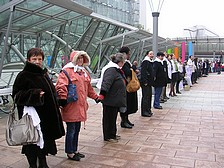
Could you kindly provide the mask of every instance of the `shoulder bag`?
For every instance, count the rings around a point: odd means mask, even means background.
[[[62,70],[63,72],[67,77],[69,81],[68,88],[67,87],[68,92],[67,97],[67,103],[76,102],[78,99],[77,90],[76,89],[76,85],[74,84],[72,84],[72,82],[67,72],[68,71]]]
[[[137,92],[135,91],[139,90],[140,87],[140,83],[133,69],[131,67],[132,74],[132,78],[128,84],[127,84],[126,88],[127,92]]]
[[[16,106],[14,102],[14,105],[10,113],[9,114],[8,119],[6,125],[6,140],[8,145],[11,146],[25,145],[30,144],[34,144],[38,142],[40,137],[38,132],[37,127],[34,127],[33,122],[31,116],[27,114],[25,115],[20,119],[19,119],[18,115],[18,111]]]

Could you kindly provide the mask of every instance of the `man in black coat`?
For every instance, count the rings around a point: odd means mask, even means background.
[[[162,109],[162,106],[160,106],[160,97],[162,92],[162,88],[166,85],[166,75],[167,75],[164,69],[163,63],[163,59],[165,55],[164,54],[163,52],[159,52],[158,51],[157,56],[154,62],[153,67],[155,75],[154,78],[154,87],[155,91],[154,100],[154,105],[153,105],[155,109]]]
[[[153,68],[153,58],[154,56],[153,51],[147,51],[144,59],[141,65],[141,77],[140,81],[142,90],[141,109],[141,116],[146,117],[151,117],[153,113],[151,111],[151,107],[152,93],[152,89],[154,77]]]

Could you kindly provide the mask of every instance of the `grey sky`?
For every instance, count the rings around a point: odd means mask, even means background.
[[[202,25],[219,35],[219,36],[224,37],[224,1],[222,0],[164,0],[162,8],[160,12],[159,21],[159,36],[172,38],[185,36],[183,29],[186,28],[192,27],[196,25]],[[151,33],[153,31],[152,22],[153,24],[152,17],[150,8],[148,5],[148,12],[147,16],[148,20],[149,30]]]

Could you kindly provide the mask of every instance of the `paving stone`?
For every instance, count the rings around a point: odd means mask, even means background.
[[[162,104],[163,108],[162,110],[151,109],[155,114],[149,118],[140,116],[140,109],[137,113],[130,115],[129,119],[136,125],[131,129],[125,129],[120,127],[120,117],[118,114],[117,123],[117,132],[121,137],[118,143],[112,143],[104,142],[102,134],[102,105],[94,103],[96,102],[88,98],[89,106],[87,122],[82,123],[79,139],[79,151],[87,156],[79,162],[68,160],[64,151],[64,145],[65,137],[57,140],[58,155],[54,156],[47,156],[47,162],[51,168],[118,168],[136,168],[140,167],[145,168],[224,168],[224,105],[224,72],[221,75],[211,74],[206,78],[200,78],[197,85],[195,85],[188,91],[182,91],[182,94],[175,97],[171,97],[167,102]],[[24,155],[21,155],[21,146],[13,147],[8,146],[5,140],[5,126],[7,115],[0,113],[0,168],[27,168],[28,164]],[[139,110],[141,102],[141,89],[138,93]],[[170,90],[168,86],[167,92]]]

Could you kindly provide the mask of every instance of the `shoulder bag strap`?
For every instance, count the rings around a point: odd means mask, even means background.
[[[66,70],[62,70],[63,72],[67,77],[69,81],[69,84],[72,84],[72,82]]]

